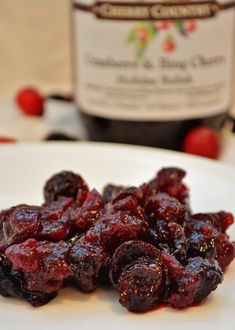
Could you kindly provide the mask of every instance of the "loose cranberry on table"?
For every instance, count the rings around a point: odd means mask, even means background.
[[[16,96],[16,103],[24,114],[26,115],[33,116],[42,116],[44,112],[44,98],[40,92],[37,89],[33,88],[24,88],[19,91]]]
[[[0,136],[0,143],[12,143],[16,142],[16,139],[11,137],[4,136]]]
[[[190,131],[188,133],[185,137],[183,144],[183,150],[184,152],[209,158],[216,159],[219,157],[221,144],[220,146],[220,139],[219,135],[216,130],[212,128],[204,126],[199,126],[194,128]]]

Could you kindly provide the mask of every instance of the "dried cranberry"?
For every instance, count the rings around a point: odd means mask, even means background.
[[[12,264],[12,268],[21,272],[24,274],[26,290],[44,293],[56,292],[64,286],[64,280],[72,275],[71,269],[68,260],[71,246],[64,242],[53,243],[46,241],[37,242],[35,239],[29,239],[23,243],[10,246],[6,251],[6,256]]]
[[[184,222],[187,215],[187,208],[182,204],[175,198],[171,197],[165,193],[160,193],[150,198],[146,206],[145,207],[145,213],[150,224],[154,224],[159,220],[163,220],[167,222],[174,222],[178,223],[182,225]]]
[[[234,243],[229,241],[228,235],[222,233],[210,224],[202,221],[198,221],[192,220],[187,223],[186,228],[186,233],[188,245],[188,256],[191,257],[200,256],[204,258],[208,258],[212,257],[216,259],[223,271],[224,271],[234,258],[235,256],[235,247]]]
[[[167,167],[169,168],[164,168],[157,173],[156,177],[149,182],[144,184],[140,187],[143,195],[142,202],[143,206],[149,199],[149,198],[161,192],[166,193],[172,197],[176,198],[182,203],[188,205],[188,189],[186,185],[182,181],[186,173],[181,169],[173,167]]]
[[[164,251],[162,254],[162,260],[167,270],[168,281],[168,287],[166,291],[167,293],[165,298],[165,302],[172,306],[176,308],[183,308],[189,306],[193,303],[195,294],[196,294],[199,288],[199,283],[191,276],[186,272],[184,267],[179,263],[175,257],[171,255]]]
[[[210,224],[218,230],[222,232],[223,233],[225,233],[229,226],[233,224],[234,220],[234,218],[232,214],[227,212],[221,211],[220,212],[214,213],[202,213],[194,214],[191,218],[192,220],[197,221],[202,221],[206,223]]]
[[[188,189],[184,183],[182,181],[185,176],[186,173],[182,169],[171,167],[167,168],[164,168],[158,172],[157,177],[157,183],[161,192],[164,192],[168,194],[172,197],[176,198],[182,203],[186,203],[187,205],[188,199]]]
[[[77,288],[84,292],[90,292],[94,290],[97,286],[99,282],[103,279],[104,274],[107,273],[107,269],[109,262],[110,258],[108,254],[104,251],[103,247],[97,244],[92,244],[86,241],[86,237],[83,237],[75,243],[71,250],[70,259],[71,265],[74,275],[71,280],[75,284]]]
[[[127,241],[132,240],[141,239],[145,234],[147,230],[148,226],[143,216],[142,218],[131,214],[127,211],[118,211],[115,213],[108,212],[100,217],[96,224],[95,229],[96,233],[99,235],[101,244],[108,250],[111,255],[114,252],[118,246]]]
[[[65,239],[69,236],[70,230],[70,225],[68,217],[65,217],[65,212],[76,203],[72,198],[63,197],[59,197],[57,201],[54,201],[45,205],[41,210],[41,214],[40,219],[41,228],[37,235],[38,238],[43,239],[56,241],[60,240]]]
[[[123,189],[123,186],[118,186],[111,184],[109,184],[105,186],[103,190],[103,194],[102,194],[105,205],[106,204],[112,201],[117,194]]]
[[[161,250],[165,250],[176,257],[176,258],[182,262],[184,262],[186,258],[187,252],[187,240],[185,235],[184,228],[178,224],[173,222],[171,223],[167,223],[163,220],[159,220],[154,226],[150,228],[146,240]]]
[[[63,196],[70,197],[76,199],[77,196],[80,188],[83,191],[88,192],[88,187],[86,183],[83,178],[79,175],[69,171],[62,171],[52,176],[46,183],[44,187],[44,195],[46,203],[57,200],[59,196]]]
[[[120,191],[112,200],[112,204],[115,210],[129,210],[133,212],[137,206],[140,202],[142,197],[142,193],[141,190],[135,187],[128,187],[130,188],[125,188]]]
[[[34,236],[38,232],[40,225],[39,218],[40,220],[40,207],[34,206],[23,205],[19,205],[8,210],[4,211],[0,214],[0,225],[2,233],[0,234],[1,240],[0,251],[3,252],[5,248],[11,244],[23,242],[26,238]]]
[[[94,225],[95,223],[98,219],[104,206],[103,200],[100,194],[99,194],[95,189],[88,193],[86,198],[84,202],[80,208],[79,209],[75,208],[75,209],[71,208],[69,211],[73,210],[74,214],[72,215],[70,212],[70,217],[72,222],[72,225],[76,227],[76,229],[80,232],[84,232]]]

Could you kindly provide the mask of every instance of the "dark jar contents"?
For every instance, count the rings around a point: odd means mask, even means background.
[[[107,0],[101,3],[90,0],[73,0],[74,28],[75,98],[90,140],[104,141],[152,146],[180,150],[185,136],[194,126],[205,125],[220,130],[228,117],[232,98],[232,85],[235,11],[233,6],[226,6],[226,0],[220,0],[221,8],[215,17],[204,18],[203,3],[199,4],[198,15],[184,18],[186,4],[188,10],[193,10],[194,2],[175,2],[176,11],[165,2],[161,3],[162,12],[156,17],[154,11],[158,2],[144,3],[130,1],[122,2],[118,0],[110,5]],[[216,34],[216,43],[212,41]]]
[[[89,139],[93,141],[124,143],[134,144],[148,146],[164,148],[175,150],[181,150],[184,137],[192,128],[202,124],[219,130],[223,125],[227,117],[227,113],[217,115],[212,117],[193,119],[189,120],[153,122],[125,121],[108,119],[85,114],[81,112],[81,115],[86,128]]]

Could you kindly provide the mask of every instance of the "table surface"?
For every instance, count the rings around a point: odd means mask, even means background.
[[[0,136],[8,136],[16,138],[19,141],[27,142],[28,141],[39,141],[44,139],[52,132],[61,132],[83,140],[86,139],[85,131],[76,108],[73,103],[49,99],[46,103],[45,113],[43,117],[33,117],[25,116],[21,113],[12,100],[7,99],[0,101]],[[223,146],[221,155],[219,161],[235,166],[235,133],[232,133],[227,130],[223,134]]]

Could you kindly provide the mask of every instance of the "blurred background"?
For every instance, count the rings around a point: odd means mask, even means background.
[[[87,139],[86,133],[76,107],[73,102],[73,85],[72,81],[73,71],[72,65],[73,61],[72,42],[71,38],[72,20],[71,0],[0,0],[0,41],[1,45],[0,58],[0,138],[10,137],[18,141],[35,141],[48,139],[52,133],[52,139]],[[17,91],[28,86],[33,86],[45,97],[44,116],[26,116],[20,112],[16,100]],[[233,156],[235,148],[234,134],[226,134],[222,142],[222,156],[235,165],[235,156]],[[235,130],[234,117],[235,119],[235,107],[234,105],[230,117],[229,131]],[[93,123],[99,123],[101,129],[105,127],[109,129],[108,123],[100,120]],[[109,131],[113,129],[112,123]]]
[[[71,22],[70,18],[71,12],[70,6],[71,4],[70,0],[0,0],[0,41],[1,45],[0,58],[0,97],[9,96],[13,95],[17,89],[29,84],[36,86],[46,93],[71,93],[71,47],[70,36]]]

